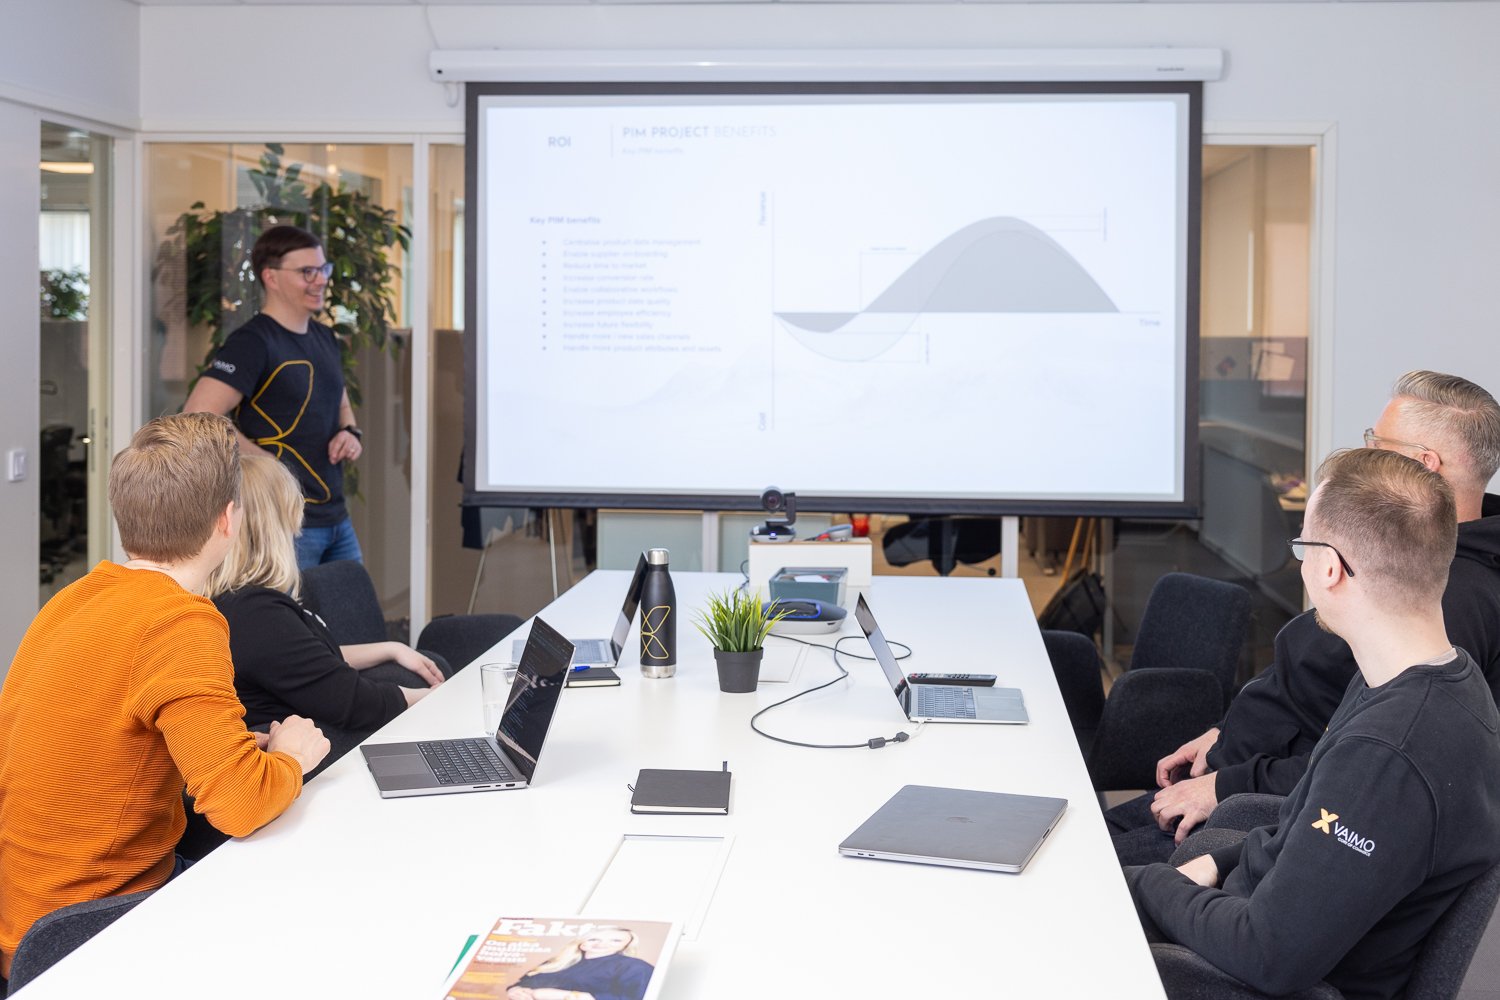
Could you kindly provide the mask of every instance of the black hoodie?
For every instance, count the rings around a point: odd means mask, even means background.
[[[1219,968],[1254,987],[1278,995],[1306,988],[1324,978],[1350,1000],[1399,996],[1425,938],[1466,884],[1500,860],[1500,715],[1475,664],[1461,652],[1446,664],[1413,666],[1375,689],[1356,676],[1316,748],[1306,774],[1282,804],[1278,825],[1252,830],[1241,844],[1213,853],[1223,888],[1202,888],[1167,864],[1124,869],[1139,911],[1167,937],[1191,948]]]
[[[1293,619],[1276,637],[1273,663],[1239,691],[1220,726],[1220,738],[1208,754],[1208,765],[1216,772],[1215,791],[1219,801],[1240,791],[1289,795],[1307,768],[1309,758],[1357,670],[1352,652],[1343,640],[1319,627],[1311,610]],[[1444,620],[1449,639],[1473,658],[1483,672],[1492,693],[1500,702],[1500,496],[1485,494],[1480,518],[1458,524],[1457,547],[1443,601]]]

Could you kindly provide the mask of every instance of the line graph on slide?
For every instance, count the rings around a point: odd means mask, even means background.
[[[1117,305],[1081,264],[1048,233],[1017,217],[1001,216],[979,220],[951,234],[926,251],[859,312],[777,311],[774,316],[793,337],[810,349],[834,360],[861,361],[879,357],[906,335],[921,316],[940,314],[1050,314],[1119,313]]]

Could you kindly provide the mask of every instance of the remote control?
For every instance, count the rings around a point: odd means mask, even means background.
[[[916,684],[930,684],[976,686],[986,687],[995,685],[997,679],[995,674],[941,674],[913,673],[908,676],[908,682]]]

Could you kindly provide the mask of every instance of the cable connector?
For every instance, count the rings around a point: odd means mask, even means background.
[[[906,732],[899,732],[892,737],[888,738],[875,737],[869,740],[866,745],[871,749],[879,749],[884,747],[889,743],[899,743],[907,741],[910,737]]]

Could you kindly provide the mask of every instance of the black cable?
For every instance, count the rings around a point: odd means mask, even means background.
[[[831,646],[786,636],[779,636],[807,645],[829,650],[833,655],[833,662],[840,675],[827,682],[799,692],[765,707],[755,713],[749,721],[753,731],[765,738],[784,744],[806,748],[825,749],[855,749],[859,748],[880,749],[890,743],[901,743],[911,738],[905,731],[899,731],[891,737],[874,737],[862,743],[829,745],[804,743],[775,736],[759,728],[755,722],[760,716],[771,710],[803,696],[830,686],[849,677],[848,672],[839,661],[840,654],[866,660],[875,658],[844,652],[840,647],[842,642],[855,636],[843,636]],[[911,649],[899,643],[892,643],[908,650],[905,656],[911,655]]]
[[[854,636],[843,636],[832,646],[817,642],[799,638],[793,635],[772,631],[768,637],[788,640],[816,648],[828,650],[834,653],[836,662],[839,655],[873,662],[877,657],[851,653],[838,648],[838,644],[847,639],[858,638]],[[896,656],[897,661],[903,660],[912,656],[912,648],[903,643],[887,639],[887,646],[896,647],[906,651]]]

